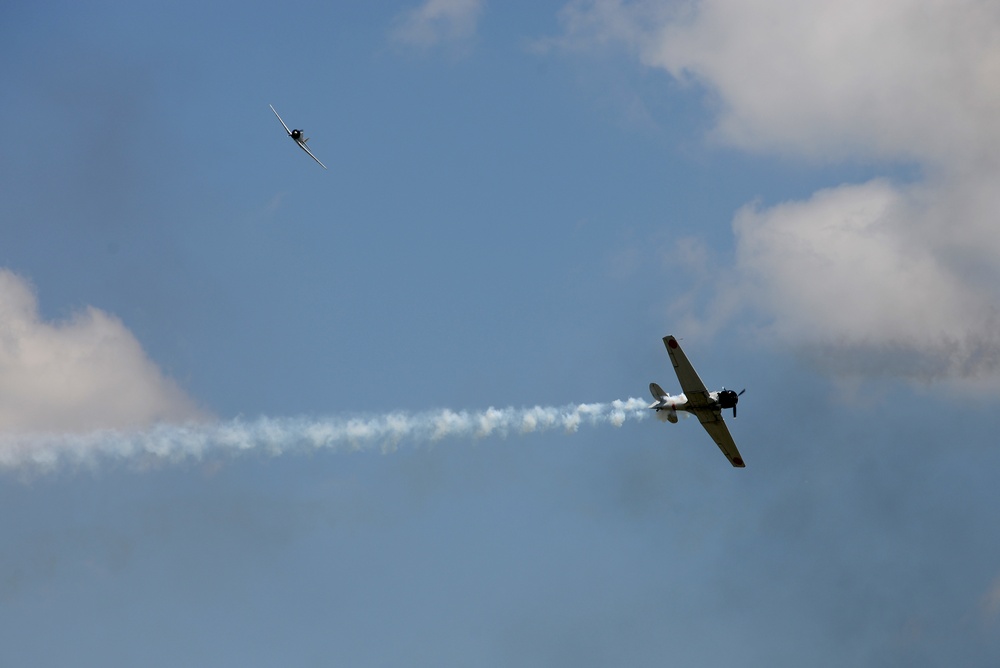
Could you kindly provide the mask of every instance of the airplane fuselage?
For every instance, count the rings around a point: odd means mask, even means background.
[[[658,413],[662,412],[666,412],[667,420],[673,423],[677,422],[677,411],[682,411],[690,413],[697,416],[698,412],[713,412],[721,409],[723,406],[719,399],[720,392],[709,392],[709,396],[711,403],[697,407],[691,406],[687,398],[683,393],[678,395],[668,395],[661,397],[648,407]]]

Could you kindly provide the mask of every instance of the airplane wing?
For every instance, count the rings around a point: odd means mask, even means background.
[[[311,157],[319,164],[325,169],[329,169],[314,155],[313,155],[304,142],[300,141],[295,142]]]
[[[293,136],[291,132],[287,125],[286,125],[271,104],[269,105],[273,112],[281,123],[289,136]]]
[[[745,467],[745,464],[719,410],[713,411],[702,411],[697,414],[702,425],[734,467]]]
[[[706,387],[685,355],[675,337],[669,335],[662,338],[673,365],[683,392],[693,408],[709,405],[712,400]]]

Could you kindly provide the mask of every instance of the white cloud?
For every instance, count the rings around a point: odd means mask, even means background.
[[[95,308],[88,307],[66,322],[51,323],[40,320],[34,292],[24,279],[7,270],[0,269],[0,432],[59,432],[149,425],[157,421],[197,419],[200,415],[193,402],[146,357],[139,343],[119,320]]]
[[[764,209],[749,204],[736,214],[737,264],[727,299],[750,305],[772,318],[764,331],[782,341],[813,352],[829,370],[842,374],[881,373],[925,379],[947,376],[978,377],[1000,370],[1000,320],[995,282],[981,282],[962,275],[962,267],[950,264],[940,244],[935,244],[923,224],[936,208],[927,202],[928,192],[923,187],[902,188],[882,179],[859,185],[846,185],[818,192],[807,201],[791,202]]]
[[[757,298],[767,310],[781,309],[782,317],[773,327],[790,339],[854,336],[860,339],[886,339],[899,332],[952,333],[980,306],[966,296],[960,283],[920,244],[901,244],[910,209],[905,193],[879,179],[862,185],[843,186],[818,192],[808,201],[787,203],[762,210],[752,205],[742,208],[733,222],[738,244],[738,268],[746,283],[740,287],[745,298]]]
[[[484,0],[426,0],[420,7],[400,13],[396,18],[392,35],[393,39],[404,44],[425,48],[448,42],[464,42],[474,37],[480,16],[484,7]]]
[[[693,2],[623,2],[619,0],[571,1],[560,14],[565,33],[562,45],[624,43],[646,65],[665,69],[677,78],[696,81],[715,93],[721,104],[716,133],[728,143],[750,149],[763,149],[821,158],[866,156],[948,161],[952,155],[991,156],[1000,145],[1000,5],[972,0],[885,0],[875,3],[864,0],[700,0]]]
[[[647,66],[663,68],[677,78],[700,84],[715,97],[718,115],[713,137],[732,146],[821,162],[844,160],[916,161],[925,175],[922,181],[904,186],[884,179],[823,190],[808,199],[765,208],[749,205],[736,214],[737,265],[719,288],[718,308],[731,308],[733,291],[756,307],[766,333],[799,347],[841,352],[870,369],[873,358],[903,354],[909,362],[892,367],[895,374],[911,368],[917,376],[980,376],[1000,371],[1000,339],[996,304],[1000,304],[1000,227],[996,223],[1000,171],[1000,5],[974,0],[887,0],[875,3],[864,0],[701,0],[684,3],[600,1],[570,3],[563,12],[564,42],[573,45],[623,43]]]
[[[668,24],[644,54],[647,63],[664,67],[676,76],[692,75],[717,90],[725,105],[717,128],[721,136],[737,146],[819,156],[905,158],[948,163],[958,155],[966,159],[1000,148],[1000,47],[1000,5],[975,1],[903,0],[841,0],[831,2],[704,0],[690,24]]]

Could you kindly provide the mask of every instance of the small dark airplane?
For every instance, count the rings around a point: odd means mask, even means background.
[[[319,164],[325,169],[327,168],[310,150],[306,145],[309,140],[308,138],[303,138],[303,131],[299,129],[290,130],[286,124],[285,124],[272,105],[269,105],[272,111],[281,123],[289,137],[291,137],[301,149],[302,149]]]
[[[675,424],[678,420],[677,411],[681,410],[696,415],[702,425],[734,467],[746,467],[722,416],[722,409],[732,409],[734,419],[739,396],[744,393],[745,389],[738,393],[724,388],[717,392],[709,392],[682,350],[676,338],[668,335],[663,340],[681,386],[683,393],[675,396],[668,395],[657,383],[650,383],[650,391],[656,401],[648,407],[658,412],[665,411],[667,420]]]

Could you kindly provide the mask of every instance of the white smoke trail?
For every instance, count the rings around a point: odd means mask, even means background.
[[[632,398],[608,403],[576,404],[557,407],[487,409],[479,412],[440,410],[415,413],[399,412],[365,416],[316,418],[259,418],[249,421],[239,418],[218,423],[178,425],[160,424],[145,430],[105,430],[82,434],[0,435],[0,470],[33,470],[45,472],[64,466],[93,467],[103,460],[145,463],[151,461],[178,462],[188,459],[198,460],[211,455],[261,451],[275,456],[290,452],[326,449],[334,451],[394,450],[403,442],[418,444],[434,442],[447,438],[481,438],[532,433],[560,429],[572,434],[581,427],[608,424],[619,428],[626,420],[639,420],[647,417],[646,403],[643,399]]]

